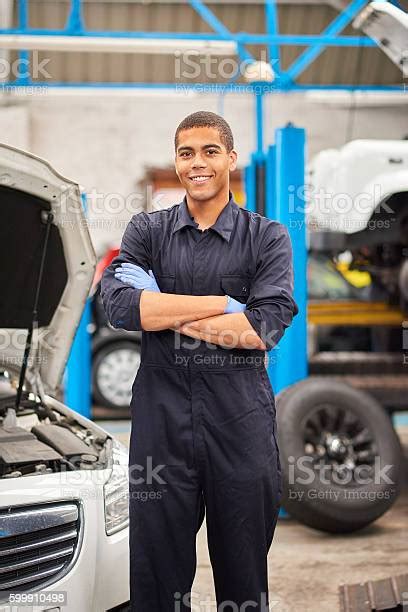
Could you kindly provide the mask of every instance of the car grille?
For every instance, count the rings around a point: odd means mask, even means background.
[[[73,502],[56,503],[0,509],[0,597],[7,598],[7,592],[31,590],[45,587],[54,582],[69,570],[75,561],[79,551],[82,529],[81,510],[80,506]]]

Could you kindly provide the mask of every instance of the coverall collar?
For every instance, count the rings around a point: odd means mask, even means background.
[[[232,193],[229,191],[229,200],[226,206],[223,208],[216,221],[209,229],[216,231],[222,238],[229,242],[239,207],[234,201]],[[198,225],[190,215],[187,203],[186,195],[179,207],[177,219],[173,229],[173,233],[186,226],[196,227]]]

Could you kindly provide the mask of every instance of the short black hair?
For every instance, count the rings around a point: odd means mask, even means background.
[[[187,130],[192,128],[207,127],[211,127],[218,130],[221,142],[223,143],[228,153],[234,148],[234,141],[232,132],[230,127],[223,117],[215,113],[208,111],[198,111],[189,115],[183,119],[176,129],[174,142],[175,144],[175,150],[177,150],[179,133],[183,130]]]

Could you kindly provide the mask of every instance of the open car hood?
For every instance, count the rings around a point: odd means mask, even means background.
[[[0,207],[1,213],[0,268],[0,367],[14,373],[20,372],[27,334],[31,321],[46,230],[46,216],[52,212],[53,219],[50,229],[38,305],[38,331],[34,335],[29,358],[26,378],[31,387],[35,382],[42,385],[44,392],[52,394],[59,384],[92,282],[96,263],[96,258],[84,215],[80,188],[78,184],[60,175],[45,161],[25,151],[0,143]]]

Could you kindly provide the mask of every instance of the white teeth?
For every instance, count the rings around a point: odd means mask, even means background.
[[[192,177],[192,180],[195,182],[203,182],[209,179],[211,177],[205,176],[199,176],[195,177]]]

